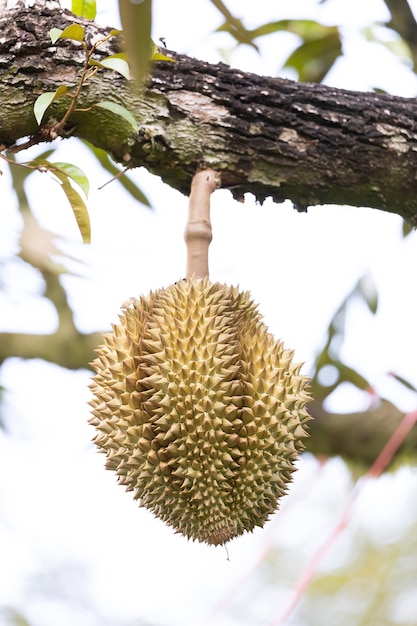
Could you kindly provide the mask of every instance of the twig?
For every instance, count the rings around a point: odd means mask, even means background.
[[[17,153],[39,143],[41,141],[50,142],[58,137],[59,132],[63,130],[69,118],[74,111],[88,111],[93,107],[83,108],[76,108],[76,104],[80,95],[82,89],[86,81],[92,78],[98,72],[98,67],[91,67],[90,62],[93,55],[99,46],[105,42],[113,36],[111,34],[94,43],[89,50],[83,40],[82,45],[86,55],[79,83],[74,94],[67,93],[66,96],[70,97],[71,101],[69,106],[61,120],[46,125],[35,134],[22,144],[9,147],[7,151],[13,153]]]
[[[220,179],[219,174],[215,171],[210,169],[206,169],[197,172],[194,176],[192,181],[189,202],[189,214],[184,236],[187,248],[187,258],[186,277],[189,278],[193,276],[199,278],[204,278],[209,276],[208,260],[208,250],[212,237],[212,232],[210,218],[210,197],[212,193],[220,184]]]
[[[96,47],[94,44],[90,50],[87,49],[84,41],[82,44],[84,49],[86,53],[86,57],[83,68],[79,84],[74,94],[70,96],[72,99],[70,104],[62,119],[54,125],[53,130],[56,132],[64,127],[68,119],[74,110],[83,86],[86,80],[96,73],[97,69],[93,68],[94,69],[93,74],[89,65],[91,57],[95,51]]]
[[[98,188],[98,190],[101,190],[106,186],[115,180],[119,179],[122,176],[130,169],[132,169],[128,166],[122,170],[120,171]]]

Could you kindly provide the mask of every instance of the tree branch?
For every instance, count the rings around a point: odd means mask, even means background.
[[[370,467],[401,422],[404,416],[393,404],[383,398],[377,406],[366,412],[339,414],[330,413],[325,410],[322,403],[314,401],[309,404],[309,411],[314,419],[309,425],[311,438],[306,445],[307,450],[318,456],[328,456],[339,455],[366,468]],[[415,426],[399,450],[399,456],[416,459],[417,447],[417,429]]]
[[[73,112],[63,134],[80,137],[107,151],[118,161],[133,167],[144,166],[173,187],[188,195],[192,178],[197,168],[208,167],[221,172],[221,185],[240,199],[245,192],[252,192],[260,201],[269,195],[278,203],[289,197],[300,211],[311,205],[332,203],[367,206],[397,213],[413,223],[417,223],[417,196],[415,192],[415,172],[417,168],[417,106],[415,100],[381,94],[353,92],[315,84],[298,84],[291,81],[245,73],[222,64],[213,65],[171,52],[176,62],[156,62],[144,94],[139,94],[128,80],[113,72],[101,70],[81,91],[79,108],[88,108],[100,100],[112,100],[133,112],[141,128],[135,133],[121,118],[106,110],[94,108],[87,112]],[[88,43],[111,32],[64,11],[40,5],[37,11],[19,6],[0,21],[0,67],[2,71],[0,142],[9,147],[22,137],[36,134],[38,130],[33,114],[33,103],[42,92],[54,90],[63,83],[74,89],[79,79],[85,55],[77,42],[63,40],[52,46],[48,32],[53,27],[64,27],[73,22],[84,23]],[[62,118],[68,104],[63,97],[48,110],[49,120]],[[97,59],[120,50],[116,37],[98,51]]]
[[[94,108],[87,112],[74,111],[62,133],[82,138],[107,151],[118,161],[133,167],[144,166],[172,186],[188,195],[193,174],[205,166],[221,173],[221,185],[238,197],[250,191],[261,200],[270,195],[278,203],[289,197],[300,210],[313,204],[338,203],[372,207],[400,214],[413,223],[417,223],[417,195],[415,191],[415,173],[417,169],[417,108],[415,100],[379,94],[351,92],[320,85],[300,84],[275,78],[262,77],[232,69],[223,64],[213,65],[172,53],[175,63],[159,62],[155,64],[144,94],[138,93],[130,83],[114,72],[101,71],[80,91],[79,108],[87,109],[101,100],[112,100],[133,112],[141,127],[137,133],[119,117],[104,109]],[[51,45],[49,30],[54,27],[63,28],[74,22],[82,23],[87,31],[87,45],[109,34],[110,30],[78,18],[48,2],[28,9],[19,5],[0,19],[0,67],[2,86],[0,93],[0,145],[10,146],[23,137],[32,136],[34,142],[42,140],[33,113],[33,102],[42,92],[54,90],[63,83],[75,91],[86,56],[78,42],[66,41]],[[314,418],[307,449],[318,455],[338,454],[370,465],[393,431],[403,415],[388,402],[382,401],[379,408],[365,414],[331,415],[317,402],[310,404]],[[52,336],[0,334],[0,362],[11,355],[27,358],[44,358],[69,368],[85,367],[101,337],[99,333],[81,335],[70,320],[61,316],[59,329]],[[69,104],[61,98],[48,111],[45,121],[61,120]],[[51,274],[48,289],[52,300],[65,298],[57,276]],[[98,51],[96,59],[118,51],[118,42],[115,37]],[[412,432],[403,447],[415,453],[417,448],[417,432]]]
[[[413,61],[414,71],[417,69],[417,23],[413,13],[407,0],[383,0],[391,14],[391,19],[387,24],[387,26],[395,30],[405,41],[408,44]]]
[[[68,369],[90,369],[88,363],[93,360],[95,350],[102,341],[102,334],[98,332],[94,333],[84,334],[71,328],[69,330],[61,325],[55,333],[48,335],[20,333],[0,333],[0,364],[10,357],[16,357],[24,359],[42,359]]]

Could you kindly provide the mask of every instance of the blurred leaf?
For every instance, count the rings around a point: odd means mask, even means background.
[[[132,197],[139,202],[149,208],[152,208],[148,199],[145,195],[129,177],[125,174],[120,174],[121,170],[115,165],[113,163],[107,153],[103,150],[94,146],[87,142],[83,142],[86,144],[97,159],[102,167],[113,177],[117,177],[117,180]]]
[[[300,45],[288,58],[284,65],[297,71],[300,82],[321,82],[333,65],[336,59],[341,55],[342,49],[339,33],[336,28],[335,32],[328,33],[325,37],[315,40],[309,40]]]
[[[253,42],[254,36],[251,31],[247,30],[240,19],[235,18],[231,21],[225,21],[221,26],[216,29],[216,32],[227,32],[232,35],[235,40],[240,44],[244,44],[249,45],[259,52],[258,46]]]
[[[263,36],[280,31],[286,31],[298,35],[305,42],[323,39],[331,33],[338,30],[337,27],[331,26],[326,26],[314,20],[297,20],[286,19],[278,21],[269,22],[261,26],[250,31],[253,38]]]
[[[6,616],[7,621],[4,626],[20,626],[31,626],[29,621],[26,619],[22,613],[14,608],[10,607],[5,607],[1,609],[0,615],[2,614]]]
[[[348,382],[352,384],[358,388],[365,391],[365,390],[370,389],[369,381],[356,371],[350,367],[340,362],[338,369],[340,377],[339,384],[343,382]]]
[[[46,160],[53,154],[55,150],[53,149],[49,149],[39,154],[35,159],[36,160]]]
[[[142,204],[147,207],[153,209],[148,199],[142,191],[138,187],[126,174],[123,174],[117,178],[118,181],[123,187],[134,199]]]
[[[218,51],[221,57],[222,61],[228,65],[232,65],[232,55],[235,50],[235,46],[231,47],[225,48],[218,48]]]
[[[322,401],[330,395],[338,387],[343,383],[350,383],[359,389],[365,391],[370,388],[370,383],[358,372],[338,359],[331,359],[327,353],[328,360],[324,363],[323,354],[320,355],[322,363],[315,371],[311,381],[311,385],[312,395],[315,400]],[[334,370],[332,377],[333,382],[329,384],[323,383],[319,380],[322,378],[327,378],[322,376],[327,369]]]
[[[302,44],[289,56],[284,67],[290,67],[296,70],[301,81],[306,82],[320,82],[328,72],[337,58],[341,55],[342,50],[339,29],[335,26],[327,26],[313,20],[280,20],[267,23],[248,31],[239,20],[230,15],[226,20],[217,30],[229,32],[239,44],[251,44],[258,50],[257,46],[253,43],[254,39],[281,31],[293,33],[302,39]],[[212,1],[217,7],[217,2]]]
[[[353,297],[358,296],[365,301],[372,312],[376,313],[378,300],[375,285],[369,273],[361,277],[344,299],[332,318],[327,329],[324,345],[320,353],[316,357],[311,375],[311,388],[313,397],[317,400],[322,401],[326,398],[342,383],[349,383],[362,390],[370,389],[369,381],[358,372],[344,363],[340,356],[340,352],[344,341],[346,313],[348,304]],[[331,384],[323,383],[320,378],[326,380],[325,372],[327,368],[334,370]]]
[[[34,169],[18,167],[17,168],[11,167],[10,169],[13,181],[13,186],[19,198],[19,205],[20,201],[19,193],[15,187],[23,188],[23,183],[27,177],[35,171]],[[41,153],[32,161],[29,163],[39,162],[39,163],[46,160],[54,153],[55,149],[50,149]],[[12,161],[16,161],[15,155],[11,154],[7,157]]]
[[[378,295],[376,287],[373,278],[369,272],[359,280],[357,285],[358,293],[362,296],[370,310],[374,315],[377,311],[378,305]]]
[[[280,21],[269,22],[261,26],[251,30],[250,34],[252,38],[255,38],[268,35],[280,31],[287,31],[291,20],[278,20]]]
[[[108,56],[98,61],[91,59],[90,62],[91,65],[96,66],[103,68],[110,69],[117,72],[123,76],[128,80],[130,79],[130,75],[129,66],[127,62],[125,53],[119,53],[117,54]]]
[[[72,0],[71,11],[74,14],[85,18],[90,20],[94,20],[96,16],[96,0]]]
[[[366,40],[372,43],[377,43],[383,46],[397,57],[402,60],[412,61],[412,56],[409,47],[404,39],[395,31],[390,28],[384,27],[378,24],[379,25],[372,25],[363,29],[363,33]]]
[[[30,200],[26,192],[25,186],[25,182],[28,176],[37,170],[35,170],[28,168],[10,166],[10,173],[12,180],[12,186],[17,198],[19,209],[24,216],[30,212]],[[55,151],[50,149],[41,153],[37,158],[40,161],[48,159],[51,154]],[[9,159],[16,162],[16,156],[10,153]]]
[[[402,234],[404,238],[408,236],[409,234],[415,230],[413,226],[407,221],[405,220],[403,220],[402,227]]]
[[[152,0],[139,0],[134,3],[126,0],[119,0],[119,9],[127,55],[135,78],[138,84],[141,84],[145,78],[149,70],[153,51],[152,46],[151,34],[152,16]]]
[[[4,422],[2,418],[1,409],[2,397],[4,392],[4,388],[1,384],[0,386],[0,430],[2,430],[6,431],[6,427]]]
[[[48,107],[55,101],[59,98],[67,93],[67,87],[64,85],[60,85],[55,91],[51,92],[47,92],[40,95],[36,100],[34,106],[34,113],[36,121],[40,125],[43,117]]]
[[[55,162],[51,164],[64,173],[78,184],[83,191],[86,197],[88,197],[89,191],[89,181],[87,177],[81,169],[77,166],[73,164],[61,162]]]
[[[72,24],[63,30],[56,28],[51,29],[49,33],[53,44],[59,39],[68,39],[77,41],[81,42],[84,40],[85,32],[83,27],[79,24]]]
[[[122,118],[126,120],[133,128],[136,132],[139,128],[138,123],[132,114],[124,107],[113,102],[109,101],[102,101],[93,105],[101,108],[108,110]]]
[[[225,31],[230,33],[236,40],[240,44],[246,44],[252,46],[259,52],[259,49],[253,41],[253,37],[250,31],[245,28],[241,20],[241,19],[234,17],[225,5],[222,0],[211,0],[212,4],[217,8],[224,17],[226,21],[217,30],[217,32]]]

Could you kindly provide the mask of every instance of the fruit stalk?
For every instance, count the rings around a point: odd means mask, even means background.
[[[212,233],[210,217],[210,197],[214,190],[219,187],[220,181],[219,173],[211,169],[197,171],[193,178],[190,191],[188,221],[186,225],[184,236],[187,248],[187,254],[186,277],[209,278],[208,255],[208,250],[212,237]]]

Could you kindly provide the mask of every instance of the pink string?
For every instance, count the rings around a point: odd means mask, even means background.
[[[362,489],[369,479],[379,476],[384,470],[390,462],[398,449],[412,429],[417,421],[417,410],[406,414],[372,465],[362,480],[358,481],[355,486],[344,512],[336,526],[327,539],[317,551],[296,583],[293,597],[289,604],[282,614],[275,621],[271,623],[271,626],[279,626],[283,625],[305,593],[316,573],[321,562],[326,554],[337,538],[345,528],[350,518],[354,504]]]
[[[280,523],[287,510],[289,510],[294,503],[304,497],[304,493],[311,490],[311,483],[315,484],[319,475],[322,471],[327,459],[318,459],[319,462],[316,468],[316,472],[313,479],[306,481],[302,488],[299,489],[296,494],[292,494],[291,498],[286,499],[280,509],[271,521],[269,528],[265,536],[265,540],[261,550],[252,566],[244,573],[234,585],[232,589],[217,602],[212,611],[212,617],[224,611],[232,601],[234,596],[238,594],[257,568],[260,566],[274,545],[273,539],[275,535],[276,526]]]

